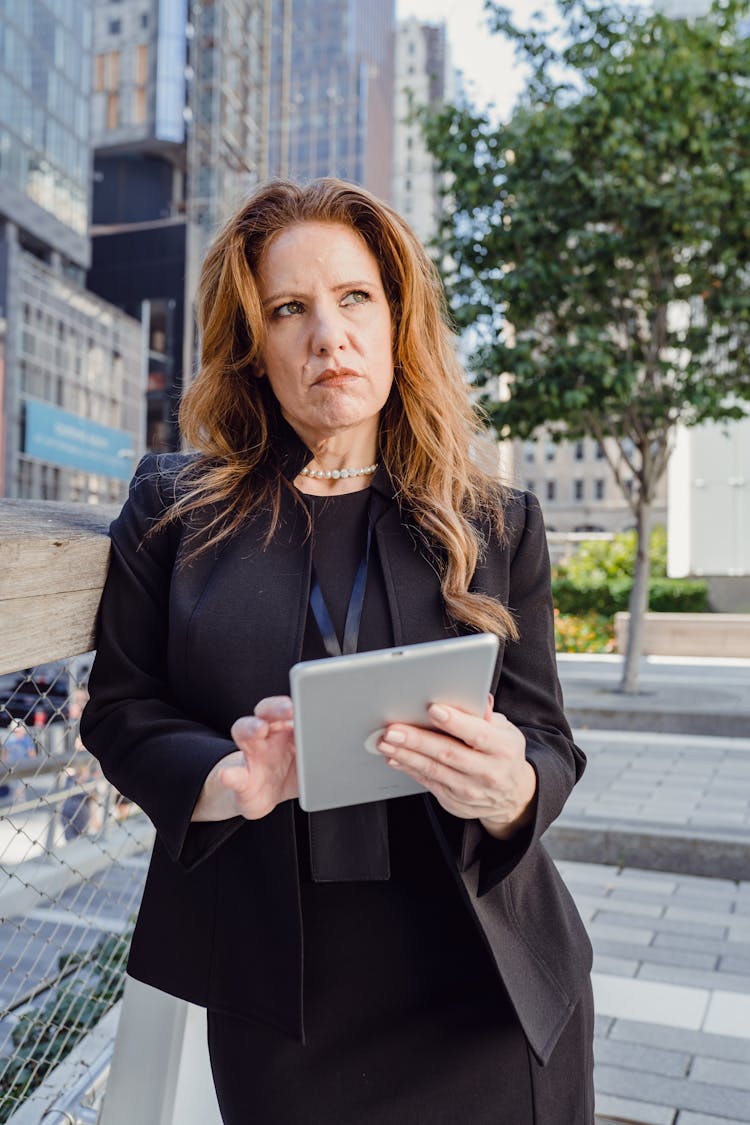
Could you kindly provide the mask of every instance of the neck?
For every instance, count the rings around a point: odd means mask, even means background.
[[[307,471],[334,472],[363,469],[376,463],[378,459],[377,446],[377,430],[375,426],[368,432],[337,433],[325,436],[303,432],[295,426],[299,436],[311,452],[311,458],[306,465]],[[339,478],[330,477],[320,478],[306,475],[296,477],[295,484],[300,490],[309,494],[325,495],[357,491],[368,487],[372,479],[372,472]]]

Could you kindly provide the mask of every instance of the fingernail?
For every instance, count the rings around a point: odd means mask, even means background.
[[[446,722],[449,718],[449,713],[446,708],[436,704],[432,704],[428,710],[430,716],[439,722]]]
[[[387,731],[383,739],[388,743],[399,745],[403,744],[406,740],[406,736],[403,732],[397,731]]]

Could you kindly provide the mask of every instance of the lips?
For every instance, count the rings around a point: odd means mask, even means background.
[[[322,372],[312,383],[313,386],[335,386],[344,384],[353,378],[359,378],[359,373],[352,369],[342,367],[340,368],[329,368]]]

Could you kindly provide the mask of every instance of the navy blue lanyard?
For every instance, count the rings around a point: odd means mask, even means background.
[[[368,524],[366,544],[354,581],[347,610],[344,629],[343,646],[339,643],[334,626],[313,566],[310,599],[310,605],[321,635],[326,652],[330,656],[348,655],[356,652],[362,615],[373,529],[375,521],[375,508],[371,494],[368,506]]]

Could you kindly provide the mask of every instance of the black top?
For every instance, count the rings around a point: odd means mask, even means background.
[[[209,1046],[222,1112],[228,1125],[245,1123],[248,1110],[247,1067],[252,1063],[251,1102],[254,1114],[269,1125],[323,1125],[333,1121],[349,1125],[411,1125],[418,1120],[445,1125],[468,1119],[475,1125],[495,1125],[500,1121],[529,1125],[533,1118],[526,1044],[510,1004],[493,969],[479,930],[462,900],[458,884],[442,854],[419,794],[386,801],[391,870],[390,879],[315,883],[310,876],[307,815],[295,801],[295,823],[300,869],[304,959],[303,979],[304,1047],[268,1027],[209,1012]],[[341,641],[350,592],[367,534],[368,490],[329,498],[307,497],[314,522],[313,563],[334,626]],[[392,644],[390,617],[379,561],[371,555],[359,641],[360,652]],[[324,655],[322,637],[309,611],[302,655],[310,660]]]
[[[342,1005],[356,983],[341,967],[348,964],[356,982],[359,1006],[367,989],[366,1007],[393,1004],[397,1010],[411,998],[422,1002],[440,990],[445,996],[468,987],[499,989],[477,926],[471,919],[460,898],[459,886],[443,857],[420,795],[388,800],[391,880],[352,883],[313,883],[309,866],[307,815],[296,805],[298,849],[302,879],[303,931],[305,941],[305,1005],[306,1026],[313,1020],[317,1002],[331,1006],[332,978]],[[305,496],[313,517],[313,563],[330,615],[340,641],[343,631],[349,596],[366,541],[369,489],[330,497]],[[376,551],[372,551],[360,630],[358,651],[366,651],[393,645],[391,623],[382,574]],[[322,638],[309,610],[302,658],[311,659],[325,655]],[[386,962],[376,956],[372,964],[366,951],[389,949]],[[362,959],[352,957],[352,950],[361,949]],[[374,965],[386,972],[384,979]]]

